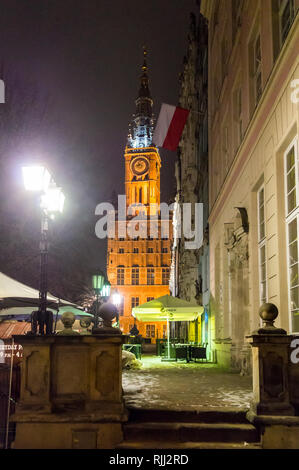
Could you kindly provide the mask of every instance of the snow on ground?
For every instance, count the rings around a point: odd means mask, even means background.
[[[252,386],[251,377],[243,377],[238,374],[226,372],[214,364],[205,363],[161,362],[161,359],[153,356],[142,356],[143,369],[133,370],[123,371],[123,388],[125,401],[128,406],[147,408],[189,409],[230,407],[248,408],[252,395]]]

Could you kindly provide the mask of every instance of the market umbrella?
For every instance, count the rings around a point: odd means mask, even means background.
[[[148,322],[167,321],[167,331],[168,359],[170,355],[169,321],[195,321],[204,311],[204,307],[178,298],[166,295],[155,299],[154,299],[146,303],[133,308],[132,313],[137,320],[144,322]]]

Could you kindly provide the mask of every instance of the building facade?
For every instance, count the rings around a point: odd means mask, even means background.
[[[277,325],[292,333],[299,332],[298,232],[299,224],[298,127],[299,123],[298,90],[299,77],[298,56],[299,33],[298,22],[298,0],[202,0],[201,12],[209,21],[209,203],[210,278],[211,314],[215,321],[212,344],[217,362],[245,373],[250,372],[250,353],[245,339],[259,324],[258,310],[261,304],[268,302],[276,304],[280,312]]]
[[[169,294],[169,282],[171,258],[172,228],[171,219],[162,220],[160,209],[160,178],[161,160],[158,150],[152,143],[153,127],[153,116],[152,112],[153,104],[149,88],[148,70],[145,50],[139,94],[136,103],[136,110],[129,131],[128,140],[124,155],[125,163],[125,179],[126,215],[122,221],[119,215],[116,225],[115,237],[108,239],[107,266],[107,273],[111,286],[111,293],[118,293],[121,299],[120,312],[120,328],[127,335],[135,324],[143,337],[151,338],[154,343],[157,338],[162,338],[166,336],[166,322],[146,323],[138,322],[132,315],[132,308],[158,297]]]
[[[179,106],[191,110],[179,145],[176,167],[176,181],[177,187],[176,202],[179,206],[184,203],[203,203],[203,220],[204,242],[202,248],[191,250],[186,248],[185,239],[176,237],[175,230],[172,257],[172,265],[171,288],[173,294],[183,299],[203,305],[205,310],[197,322],[188,324],[178,323],[173,326],[172,335],[176,337],[185,337],[192,341],[207,343],[209,349],[211,329],[209,302],[209,268],[208,213],[209,194],[208,189],[208,110],[207,106],[208,90],[208,29],[206,20],[201,14],[196,20],[196,16],[192,13],[188,41],[188,48],[180,81],[180,91]],[[175,215],[174,225],[178,224]]]

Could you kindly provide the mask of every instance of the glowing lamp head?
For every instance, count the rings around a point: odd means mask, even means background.
[[[62,213],[64,205],[65,197],[61,189],[61,188],[56,187],[52,187],[47,190],[42,196],[41,201],[41,207],[46,210],[50,213],[58,213],[56,212]]]
[[[101,291],[101,296],[104,297],[109,297],[110,295],[110,291],[111,285],[109,281],[105,281],[103,287]]]
[[[26,190],[33,191],[47,191],[49,187],[51,179],[51,176],[49,172],[45,167],[41,166],[30,166],[28,167],[23,167],[22,172],[24,185]]]
[[[121,295],[118,293],[114,293],[112,297],[112,301],[115,306],[118,307],[120,306],[121,302]]]
[[[93,275],[92,278],[93,289],[97,292],[100,293],[103,287],[104,283],[104,279],[105,279],[104,275],[100,270],[98,273]]]

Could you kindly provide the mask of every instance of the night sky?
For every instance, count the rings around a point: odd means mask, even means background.
[[[2,0],[0,17],[1,73],[7,88],[6,104],[0,109],[0,184],[0,206],[1,224],[10,225],[10,219],[22,218],[22,228],[30,238],[30,233],[38,232],[38,210],[33,196],[24,193],[20,177],[20,168],[23,163],[35,160],[44,161],[50,168],[57,183],[62,186],[67,198],[64,216],[56,221],[53,230],[61,246],[73,243],[77,249],[84,252],[91,269],[97,266],[106,267],[105,243],[96,239],[94,232],[96,204],[108,200],[113,190],[120,194],[124,194],[124,162],[123,155],[130,118],[135,108],[134,101],[138,93],[143,44],[149,48],[148,56],[151,92],[154,99],[154,113],[158,115],[161,102],[177,104],[179,84],[178,80],[187,46],[190,11],[199,12],[195,0],[118,0]],[[174,193],[174,169],[175,153],[162,151],[162,200],[167,201]],[[21,254],[25,250],[20,232],[15,241]],[[10,275],[14,273],[13,263],[10,267]]]

